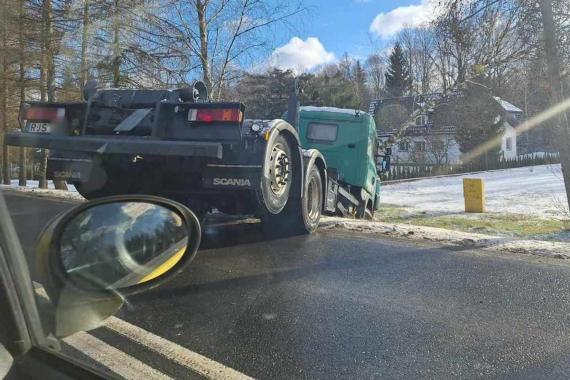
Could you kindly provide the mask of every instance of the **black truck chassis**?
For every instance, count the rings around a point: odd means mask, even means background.
[[[276,224],[299,225],[302,232],[313,232],[319,220],[308,220],[312,203],[318,202],[319,211],[336,211],[338,183],[328,177],[325,160],[317,150],[302,150],[296,129],[285,120],[243,120],[244,106],[238,103],[184,102],[175,91],[145,90],[98,90],[87,102],[73,103],[26,103],[22,111],[22,131],[6,134],[7,145],[49,149],[47,174],[49,178],[66,180],[74,184],[82,195],[89,199],[118,194],[149,194],[165,196],[187,205],[200,214],[213,209],[232,214],[255,214],[275,228]],[[46,123],[50,127],[49,133],[31,133],[29,123]],[[210,120],[208,115],[223,115],[224,120]],[[312,186],[320,186],[318,200]]]

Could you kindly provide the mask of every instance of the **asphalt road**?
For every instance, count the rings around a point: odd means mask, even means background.
[[[268,379],[418,378],[480,377],[509,378],[567,378],[570,371],[570,266],[561,260],[497,254],[447,248],[432,244],[330,231],[288,239],[265,241],[256,223],[205,227],[203,245],[192,267],[167,284],[148,293],[133,297],[117,317],[252,377]],[[4,193],[27,255],[32,258],[35,237],[42,226],[57,213],[70,207],[73,203]],[[196,374],[102,327],[91,334],[172,377],[195,378]]]

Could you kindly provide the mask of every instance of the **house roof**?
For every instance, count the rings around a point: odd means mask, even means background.
[[[496,101],[500,104],[503,109],[508,112],[519,113],[523,113],[523,111],[522,110],[511,103],[504,100],[499,97],[494,97]]]

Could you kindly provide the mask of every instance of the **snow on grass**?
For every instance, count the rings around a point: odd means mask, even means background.
[[[520,239],[501,236],[466,232],[433,227],[394,223],[375,222],[334,217],[324,217],[321,221],[320,229],[325,230],[340,230],[373,235],[385,235],[395,237],[401,237],[416,240],[423,240],[470,248],[501,252],[511,254],[523,254],[553,258],[570,259],[570,244],[563,242],[556,242],[531,239]]]
[[[549,218],[555,217],[562,218],[568,217],[568,205],[560,165],[546,165],[500,170],[444,177],[427,178],[414,181],[386,184],[382,190],[381,202],[409,208],[429,214],[455,214],[464,212],[463,185],[463,178],[480,178],[484,179],[487,212],[524,214]]]
[[[85,200],[77,191],[73,185],[68,184],[68,191],[62,190],[56,190],[53,181],[48,181],[48,189],[39,189],[39,181],[33,180],[27,180],[27,187],[22,187],[18,185],[18,180],[11,180],[11,185],[0,185],[0,190],[5,190],[3,189],[19,191],[36,195],[41,196],[48,196],[68,199],[79,200]]]

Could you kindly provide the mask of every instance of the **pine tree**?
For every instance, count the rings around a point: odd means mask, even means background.
[[[406,95],[411,89],[412,85],[412,81],[409,70],[409,65],[400,44],[396,43],[389,57],[390,65],[385,75],[386,83],[386,89],[391,96],[398,97]]]

